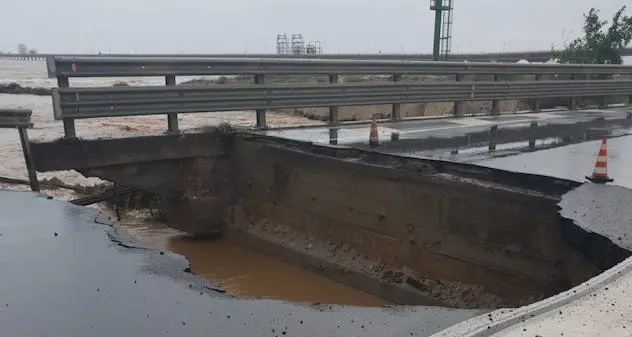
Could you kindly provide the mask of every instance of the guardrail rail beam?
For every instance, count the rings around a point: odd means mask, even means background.
[[[40,191],[40,187],[35,168],[32,156],[28,137],[27,128],[32,128],[33,124],[31,120],[32,111],[27,109],[0,109],[0,128],[17,128],[19,135],[29,179],[29,183],[32,191],[38,192]]]
[[[492,115],[500,114],[500,100],[531,100],[533,111],[540,111],[542,100],[548,98],[568,99],[569,109],[576,109],[576,97],[604,97],[601,103],[608,103],[605,97],[618,96],[632,97],[631,80],[621,80],[620,75],[632,76],[632,66],[624,65],[546,64],[477,62],[439,62],[396,60],[341,59],[205,57],[200,55],[173,57],[85,56],[73,57],[63,56],[47,58],[48,76],[57,78],[59,87],[53,90],[55,118],[64,121],[64,131],[67,138],[76,137],[73,119],[136,115],[167,114],[169,132],[178,132],[178,113],[256,110],[256,127],[263,129],[267,127],[266,110],[320,107],[329,108],[329,124],[339,124],[339,106],[392,104],[392,120],[401,119],[403,103],[454,102],[454,117],[463,115],[463,101],[492,101]],[[165,87],[68,88],[69,77],[117,77],[122,76],[165,76]],[[176,86],[176,76],[201,76],[228,75],[240,75],[255,76],[254,84],[229,84]],[[265,83],[273,75],[307,75],[329,76],[329,83],[309,84],[287,84]],[[392,82],[354,83],[340,83],[340,75],[376,75],[391,76]],[[410,75],[427,75],[456,76],[454,80],[440,78],[436,81],[404,81]],[[493,80],[477,81],[464,80],[481,75],[493,76]],[[514,78],[520,76],[535,76],[535,81]]]

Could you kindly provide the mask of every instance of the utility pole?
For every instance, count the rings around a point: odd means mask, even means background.
[[[440,44],[441,38],[442,16],[442,11],[443,5],[442,0],[435,0],[431,2],[431,10],[435,10],[435,19],[433,47],[433,61],[440,61]]]
[[[433,56],[433,61],[447,61],[449,56],[451,53],[452,28],[453,18],[453,0],[430,0],[430,9],[435,11],[435,18]]]

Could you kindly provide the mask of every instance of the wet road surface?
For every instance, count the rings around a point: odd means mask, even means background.
[[[455,310],[425,307],[369,308],[289,303],[280,301],[236,299],[212,290],[213,286],[209,282],[183,271],[189,265],[181,256],[152,249],[127,248],[137,245],[121,230],[107,225],[107,220],[95,210],[45,198],[32,193],[0,190],[0,265],[2,272],[0,287],[0,326],[3,335],[15,337],[50,336],[197,336],[383,336],[426,336],[482,312],[474,310]]]
[[[624,119],[632,109],[628,107],[620,107],[604,110],[599,109],[575,111],[544,111],[540,113],[523,113],[492,116],[457,118],[428,118],[415,120],[379,122],[378,131],[380,142],[384,144],[390,143],[392,133],[398,133],[400,140],[420,140],[434,138],[449,138],[467,135],[469,133],[485,131],[493,126],[506,127],[528,127],[531,122],[536,122],[540,125],[569,125],[577,123],[591,121],[597,118],[612,119]],[[343,125],[337,128],[323,127],[293,128],[282,130],[269,130],[264,133],[273,136],[297,140],[308,141],[321,144],[330,144],[330,130],[337,130],[337,140],[339,145],[348,145],[355,146],[367,143],[370,131],[370,125],[365,123],[351,125]]]
[[[510,171],[544,175],[579,181],[585,181],[585,176],[592,174],[596,158],[602,140],[594,140],[545,150],[498,158],[488,159],[476,162],[476,164]],[[608,173],[615,181],[611,184],[632,188],[632,136],[624,136],[608,139]]]

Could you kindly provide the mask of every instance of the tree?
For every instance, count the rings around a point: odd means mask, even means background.
[[[605,64],[621,64],[622,62],[620,51],[632,41],[632,18],[624,15],[626,6],[624,6],[616,12],[609,27],[607,20],[601,20],[599,16],[599,10],[592,8],[588,13],[584,15],[585,22],[583,28],[584,36],[576,39],[566,46],[565,50],[557,53],[557,57],[561,63]]]

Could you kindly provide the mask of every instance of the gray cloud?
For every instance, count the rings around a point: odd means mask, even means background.
[[[0,19],[6,29],[0,44],[0,50],[15,50],[18,43],[24,43],[43,52],[71,53],[110,52],[179,53],[274,52],[276,33],[302,32],[307,40],[321,40],[326,52],[430,52],[432,48],[433,15],[429,9],[429,0],[197,0],[2,0]],[[565,35],[569,39],[581,33],[582,15],[593,6],[597,6],[608,19],[615,10],[629,2],[625,0],[602,0],[596,5],[594,0],[532,0],[528,1],[508,0],[456,0],[453,48],[454,52],[549,49],[553,43],[561,48]],[[13,32],[6,34],[9,26]]]

